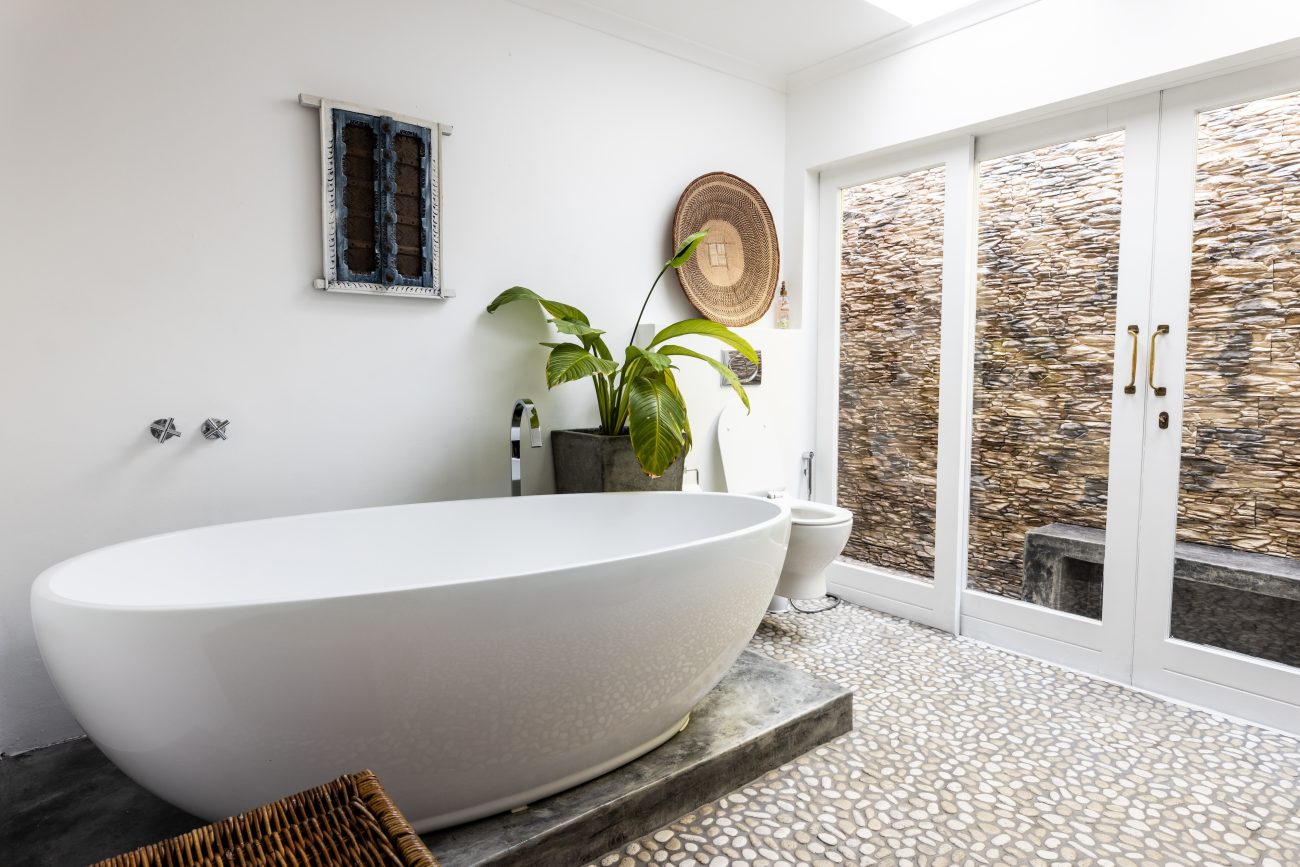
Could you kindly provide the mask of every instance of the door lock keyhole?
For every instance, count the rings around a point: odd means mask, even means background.
[[[1170,417],[1168,412],[1163,411],[1158,414],[1158,427],[1161,429],[1167,429],[1169,426]]]

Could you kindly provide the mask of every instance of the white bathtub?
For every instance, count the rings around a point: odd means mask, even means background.
[[[90,737],[127,774],[162,798],[211,821],[363,768],[373,769],[418,831],[430,830],[514,808],[592,778],[651,750],[681,729],[692,707],[717,683],[751,638],[774,591],[788,541],[789,515],[785,507],[761,499],[721,494],[650,493],[549,496],[433,503],[298,516],[202,528],[123,543],[83,555],[45,570],[32,587],[32,611],[41,652],[57,688]]]

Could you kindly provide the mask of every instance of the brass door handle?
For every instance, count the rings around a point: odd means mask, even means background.
[[[1139,326],[1135,325],[1128,325],[1127,331],[1131,337],[1132,350],[1130,383],[1125,386],[1123,390],[1125,394],[1136,394],[1136,380],[1138,363],[1139,341]]]
[[[1154,379],[1156,361],[1156,338],[1161,335],[1167,335],[1170,331],[1170,326],[1162,324],[1156,328],[1151,337],[1148,364],[1148,384],[1156,396],[1165,396],[1168,390],[1163,386],[1155,386]]]

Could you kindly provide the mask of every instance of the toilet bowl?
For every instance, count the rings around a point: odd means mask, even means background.
[[[852,526],[852,513],[843,508],[789,497],[786,492],[781,458],[774,436],[766,420],[758,413],[748,414],[742,405],[737,404],[722,411],[718,419],[718,442],[728,491],[781,500],[790,506],[792,520],[789,546],[776,592],[777,597],[814,600],[827,594],[825,570],[847,544]]]

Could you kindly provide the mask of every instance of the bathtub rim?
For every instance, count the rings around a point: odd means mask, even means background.
[[[129,539],[98,547],[58,562],[44,569],[33,581],[29,595],[30,607],[34,609],[38,599],[65,607],[126,613],[152,613],[261,608],[379,596],[445,587],[501,581],[510,578],[539,577],[563,571],[624,563],[632,560],[682,551],[763,531],[784,520],[788,526],[791,513],[789,505],[783,501],[729,492],[697,491],[638,491],[579,494],[551,494],[529,495],[530,500],[566,497],[655,497],[686,496],[694,498],[746,499],[770,504],[778,510],[771,517],[726,533],[701,537],[688,542],[651,548],[614,557],[568,562],[548,568],[500,573],[444,582],[435,585],[421,584],[323,595],[251,600],[236,600],[149,605],[94,602],[57,593],[49,586],[55,575],[85,559],[108,551],[208,529],[295,520],[319,515],[369,512],[426,505],[456,503],[464,500],[435,500],[300,513],[202,525]],[[516,499],[512,497],[473,498],[474,502]]]

